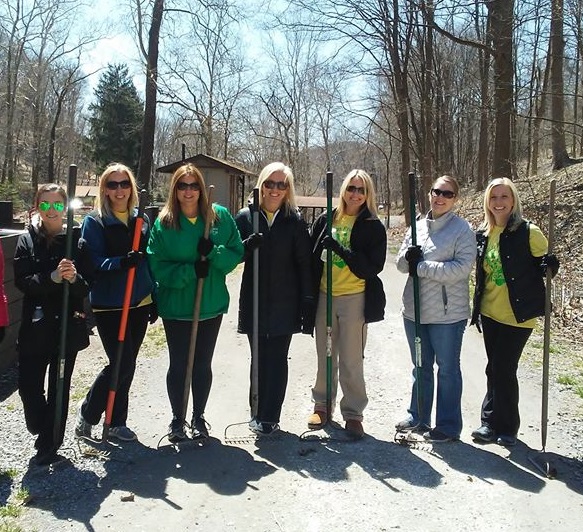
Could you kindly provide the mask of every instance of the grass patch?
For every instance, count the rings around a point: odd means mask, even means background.
[[[21,515],[22,511],[22,506],[11,503],[10,503],[0,508],[0,518],[17,518]]]
[[[149,327],[141,347],[140,350],[140,356],[144,356],[152,358],[159,356],[161,352],[166,348],[166,338],[164,328],[160,319],[159,322],[154,325]]]
[[[5,476],[13,480],[18,476],[18,470],[15,468],[10,468],[8,469],[0,470],[0,476]]]
[[[4,520],[0,522],[0,532],[24,532],[24,529],[14,524],[6,522]]]
[[[577,384],[577,380],[573,377],[570,375],[559,375],[557,379],[557,382],[563,385],[572,386],[576,385]]]

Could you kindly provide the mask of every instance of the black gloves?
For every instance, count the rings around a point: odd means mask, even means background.
[[[2,326],[1,328],[0,326],[0,343],[2,342],[5,336],[6,331],[6,327]]]
[[[551,276],[554,278],[559,270],[560,262],[555,254],[546,254],[541,257],[540,265],[542,276],[546,277],[547,268],[549,268],[551,272]]]
[[[203,279],[207,277],[209,272],[209,261],[198,260],[194,263],[194,267],[196,275],[198,279]]]
[[[343,246],[337,241],[329,235],[325,235],[322,240],[322,244],[324,248],[331,251],[335,253],[344,260],[349,251],[348,249]]]
[[[405,258],[409,264],[409,275],[413,276],[417,275],[417,267],[419,263],[423,260],[423,253],[421,247],[417,245],[415,246],[409,246],[405,254]]]
[[[258,248],[262,246],[263,240],[263,233],[252,233],[248,238],[243,241],[243,244],[246,252],[251,252]]]
[[[154,301],[150,304],[149,315],[149,323],[152,324],[157,320],[159,316],[158,313],[157,305]]]
[[[139,251],[134,251],[132,250],[124,257],[120,259],[120,265],[122,269],[128,269],[132,267],[137,267],[144,258],[144,253]]]
[[[315,322],[315,318],[316,308],[314,298],[310,296],[303,298],[301,305],[301,330],[302,334],[314,335],[313,333]]]
[[[210,239],[203,237],[201,237],[198,243],[197,248],[198,252],[201,256],[205,256],[205,257],[209,255],[213,249],[214,245],[212,241]]]

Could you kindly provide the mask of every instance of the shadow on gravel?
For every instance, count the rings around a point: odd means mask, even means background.
[[[112,487],[133,493],[137,496],[164,500],[174,507],[173,501],[167,500],[166,485],[169,478],[180,479],[190,484],[205,484],[216,493],[228,496],[242,494],[254,482],[276,471],[273,467],[263,462],[257,462],[250,453],[242,449],[225,445],[215,438],[210,438],[204,445],[184,447],[178,453],[170,446],[157,450],[148,448],[148,455],[127,466],[125,471],[112,471],[118,467],[106,463],[108,474],[103,483],[111,483]]]
[[[486,445],[476,444],[472,445],[459,442],[452,445],[434,445],[434,454],[440,456],[454,469],[488,482],[492,479],[498,479],[517,489],[534,493],[540,492],[549,481],[557,481],[562,482],[570,489],[576,493],[583,494],[583,463],[579,460],[548,452],[543,455],[520,441],[511,449],[506,458],[488,450],[490,446],[498,447],[494,444]],[[544,474],[532,463],[531,459],[535,459],[541,464],[547,462],[557,470],[556,479],[545,478]]]
[[[541,453],[537,450],[531,448],[519,441],[519,445],[509,454],[509,459],[532,471],[543,478],[543,482],[561,482],[575,493],[583,495],[583,462],[577,459],[568,457],[552,452]],[[537,468],[532,462],[533,459],[541,466],[545,467],[547,463],[554,471],[553,478],[545,478],[544,473]]]
[[[12,484],[13,482],[11,476],[6,472],[0,472],[0,507],[4,506],[6,505],[11,494],[12,488]]]
[[[253,483],[274,472],[275,468],[263,461],[258,461],[244,449],[223,445],[219,440],[212,438],[205,445],[184,447],[178,453],[170,446],[157,450],[135,442],[112,448],[111,458],[102,463],[107,474],[101,478],[94,472],[82,468],[91,466],[85,461],[100,460],[95,458],[81,458],[52,472],[45,468],[32,466],[22,479],[22,485],[33,496],[29,505],[50,512],[59,520],[69,520],[81,523],[90,531],[95,530],[90,522],[100,509],[103,503],[113,492],[132,493],[137,497],[157,499],[164,502],[174,509],[181,510],[180,504],[170,498],[167,492],[168,479],[180,479],[189,484],[204,484],[217,493],[226,496],[239,495],[249,488],[254,489]],[[82,501],[81,505],[72,501]]]
[[[370,476],[395,492],[400,491],[391,484],[391,480],[399,478],[412,485],[424,487],[434,487],[440,485],[442,475],[424,460],[412,453],[410,449],[392,442],[383,441],[367,435],[362,440],[341,442],[335,441],[301,441],[296,434],[282,432],[282,439],[278,441],[269,441],[257,440],[255,454],[267,460],[278,467],[305,477],[309,476],[321,480],[333,483],[348,479],[348,467],[355,463]]]

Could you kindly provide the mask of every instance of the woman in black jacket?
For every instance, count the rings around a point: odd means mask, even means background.
[[[377,216],[373,181],[365,171],[356,169],[350,172],[341,184],[339,206],[333,211],[332,236],[326,235],[326,212],[315,221],[312,231],[314,280],[319,286],[319,298],[316,316],[316,343],[318,359],[316,382],[312,390],[315,405],[313,414],[308,418],[308,427],[314,429],[319,428],[327,422],[326,402],[327,328],[326,320],[327,286],[324,249],[333,253],[332,266],[332,408],[334,408],[339,381],[343,392],[340,409],[350,435],[355,438],[363,437],[363,411],[368,402],[363,373],[363,363],[368,323],[380,321],[384,318],[385,296],[381,280],[378,276],[385,264],[387,240],[384,226]]]
[[[21,323],[18,340],[19,360],[19,393],[23,403],[26,422],[29,432],[38,436],[35,442],[37,464],[42,465],[58,460],[57,451],[63,440],[68,408],[70,383],[77,352],[87,347],[89,343],[83,308],[83,298],[88,294],[89,286],[79,262],[82,256],[82,250],[79,227],[73,228],[74,260],[65,259],[66,236],[63,230],[63,216],[67,203],[67,195],[63,188],[55,184],[40,185],[33,204],[39,214],[34,216],[29,230],[19,237],[15,251],[14,264],[15,284],[24,294]],[[63,390],[62,414],[58,440],[54,440],[54,432],[59,344],[64,282],[70,282],[69,309]],[[44,384],[47,367],[49,367],[48,396],[45,396]]]
[[[311,253],[309,233],[297,210],[292,170],[278,161],[266,166],[260,173],[257,184],[259,191],[259,233],[253,233],[252,216],[255,205],[242,209],[235,218],[245,249],[244,260],[245,264],[240,294],[238,332],[247,334],[251,344],[253,324],[253,251],[259,246],[259,317],[258,372],[259,379],[257,416],[249,422],[250,429],[257,434],[270,434],[279,429],[280,415],[287,385],[288,371],[287,359],[292,335],[300,331],[310,335],[313,328],[313,303],[311,275]]]

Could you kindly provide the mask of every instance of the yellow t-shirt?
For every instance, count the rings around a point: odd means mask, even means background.
[[[484,259],[483,266],[486,276],[485,287],[480,310],[482,314],[499,322],[516,327],[533,328],[536,324],[536,317],[521,323],[517,322],[511,306],[508,290],[501,263],[499,247],[499,238],[505,227],[495,226],[488,237],[488,243]],[[529,242],[532,255],[537,257],[546,254],[548,247],[547,239],[536,225],[530,223]]]
[[[332,295],[336,296],[361,293],[365,291],[365,280],[361,279],[354,275],[343,259],[333,252],[332,257]],[[344,215],[338,220],[333,222],[332,229],[332,235],[343,247],[350,248],[350,239],[353,226],[357,216]],[[326,267],[324,267],[320,285],[320,290],[325,293],[327,292],[327,276]]]

